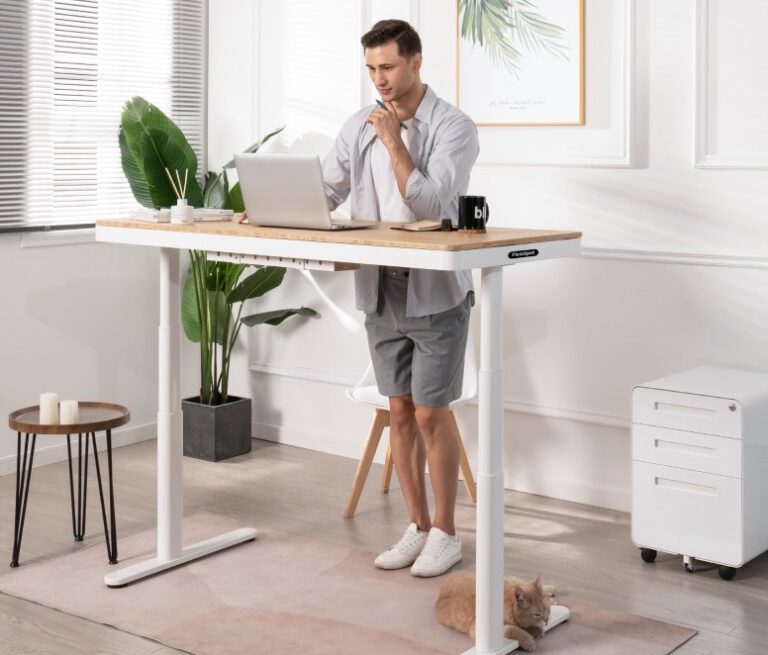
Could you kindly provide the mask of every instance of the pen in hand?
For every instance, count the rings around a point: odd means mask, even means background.
[[[380,108],[386,111],[389,111],[386,106],[381,100],[377,99],[376,98],[376,102]],[[406,129],[407,131],[408,127],[403,121],[400,121],[400,126],[405,129]]]

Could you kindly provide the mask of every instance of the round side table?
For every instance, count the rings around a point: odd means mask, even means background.
[[[87,401],[79,403],[79,422],[71,425],[59,424],[55,425],[41,424],[39,420],[39,407],[35,406],[19,409],[9,414],[9,427],[17,432],[17,455],[14,540],[11,567],[18,567],[36,440],[38,435],[66,435],[69,467],[69,479],[73,534],[76,541],[82,541],[85,532],[88,467],[89,436],[92,445],[100,498],[109,564],[117,564],[117,543],[113,485],[112,448],[111,430],[130,421],[130,412],[126,407],[111,403]],[[109,523],[107,518],[99,459],[96,444],[96,432],[106,431],[109,496]],[[74,486],[71,436],[77,434],[77,495]],[[24,444],[22,452],[22,432]]]

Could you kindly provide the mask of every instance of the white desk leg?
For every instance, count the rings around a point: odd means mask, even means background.
[[[157,557],[105,575],[105,583],[109,586],[121,586],[214,552],[256,538],[256,529],[241,528],[187,547],[182,547],[183,495],[183,452],[180,386],[180,282],[179,249],[162,248],[160,258],[159,388],[157,430]]]
[[[464,655],[502,655],[517,649],[518,641],[503,639],[503,589],[504,559],[503,544],[504,536],[503,519],[504,513],[502,367],[501,337],[502,329],[502,266],[481,269],[481,345],[479,379],[479,435],[477,485],[476,554],[476,646]]]

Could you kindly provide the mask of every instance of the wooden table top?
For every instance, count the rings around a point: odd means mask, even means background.
[[[82,401],[78,403],[79,415],[79,420],[77,424],[67,425],[59,424],[55,425],[41,424],[39,420],[39,405],[19,409],[9,414],[9,426],[13,431],[34,434],[59,435],[93,432],[111,429],[126,424],[130,419],[130,413],[128,408],[117,404],[93,401]]]
[[[412,232],[390,229],[403,223],[377,221],[373,227],[359,230],[331,231],[268,227],[234,223],[230,221],[200,222],[188,224],[154,223],[132,220],[97,220],[96,226],[222,235],[257,238],[323,242],[329,242],[341,244],[379,246],[447,251],[458,251],[580,238],[582,232],[572,231],[489,227],[485,233],[452,231]]]

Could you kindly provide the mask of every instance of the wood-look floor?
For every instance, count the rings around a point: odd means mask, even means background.
[[[506,492],[505,547],[507,573],[525,577],[539,574],[558,587],[565,605],[569,594],[600,606],[637,613],[697,628],[700,633],[676,652],[682,655],[766,655],[768,646],[768,555],[763,555],[738,571],[735,581],[724,582],[713,568],[685,574],[680,557],[660,555],[655,565],[644,564],[630,541],[629,514],[523,494]],[[381,466],[374,466],[354,520],[340,518],[356,463],[352,460],[257,440],[251,454],[216,464],[185,458],[185,515],[204,510],[240,518],[254,527],[262,525],[378,552],[397,538],[407,521],[395,479],[388,497],[378,493]],[[0,594],[0,654],[38,655],[101,654],[108,655],[167,655],[180,652],[152,641],[15,598]],[[34,469],[20,565],[25,566],[84,547],[72,541],[66,462]],[[116,450],[116,490],[119,537],[153,528],[155,517],[155,442],[145,442]],[[0,566],[11,561],[14,476],[0,477]],[[460,486],[456,523],[465,543],[463,568],[474,566],[474,507]],[[91,478],[86,545],[103,542],[95,482]]]

